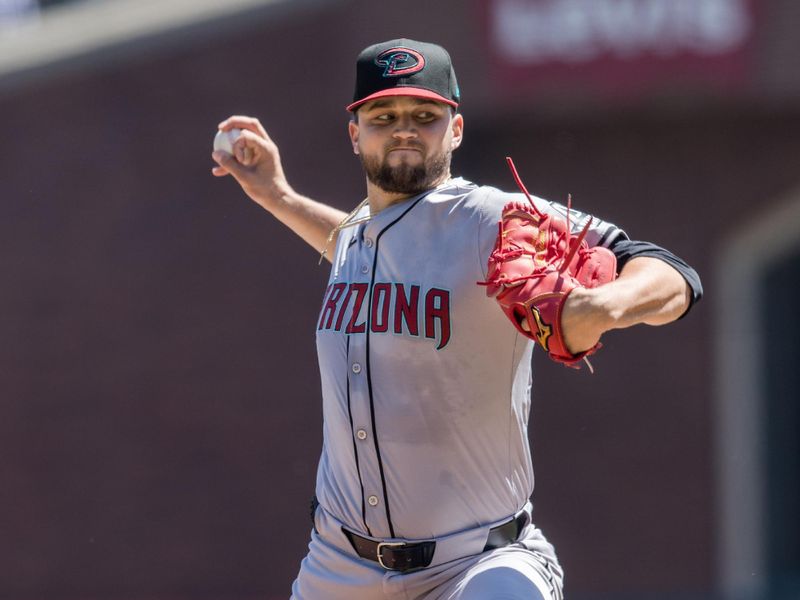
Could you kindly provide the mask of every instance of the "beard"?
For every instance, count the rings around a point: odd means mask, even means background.
[[[410,164],[405,160],[394,166],[388,164],[387,157],[382,160],[378,157],[372,156],[359,155],[364,170],[369,181],[376,186],[386,192],[410,195],[416,195],[431,189],[443,180],[449,171],[452,153],[447,151],[426,158],[421,164]],[[389,147],[386,153],[388,157]]]

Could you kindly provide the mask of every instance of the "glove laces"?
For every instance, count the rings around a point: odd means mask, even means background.
[[[561,264],[558,268],[558,273],[563,273],[568,267],[574,257],[586,235],[593,220],[591,216],[572,245],[570,217],[571,209],[571,194],[568,194],[567,199],[566,226],[566,234],[565,247],[567,252]],[[544,213],[537,207],[521,179],[511,157],[505,157],[517,185],[529,202],[538,216],[545,217]]]
[[[571,194],[568,194],[567,200],[565,246],[567,252],[557,269],[559,274],[562,274],[569,266],[576,253],[579,249],[593,221],[591,216],[573,244],[572,240],[570,219],[571,207]],[[544,216],[543,212],[537,207],[521,179],[511,157],[505,157],[514,178],[519,188],[528,200],[536,214],[540,217]],[[521,254],[522,250],[510,249],[503,252],[508,256]],[[593,375],[594,369],[586,354],[582,358]],[[531,277],[539,276],[544,273],[532,273]],[[574,368],[579,368],[575,365],[568,364]],[[502,222],[500,226],[502,234]]]

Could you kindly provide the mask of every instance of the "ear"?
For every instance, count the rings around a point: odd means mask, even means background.
[[[456,113],[453,118],[451,124],[452,137],[451,142],[451,150],[457,149],[461,144],[463,137],[464,121],[463,117],[460,113]]]
[[[359,133],[359,128],[357,122],[356,123],[357,116],[353,115],[355,117],[348,122],[348,130],[354,154],[358,155],[359,153],[358,145]]]

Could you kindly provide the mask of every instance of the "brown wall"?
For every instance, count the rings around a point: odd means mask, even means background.
[[[269,13],[226,35],[205,30],[171,44],[162,39],[0,90],[4,134],[0,218],[0,458],[0,598],[285,598],[308,540],[307,505],[322,437],[313,327],[327,275],[314,252],[243,196],[232,181],[211,178],[210,144],[217,122],[232,112],[259,116],[282,149],[286,170],[297,190],[346,209],[362,198],[363,180],[344,135],[354,55],[367,44],[398,35],[440,41],[454,55],[465,97],[467,140],[454,161],[458,175],[512,189],[502,156],[512,154],[532,192],[557,199],[571,192],[577,205],[621,224],[634,237],[660,242],[688,260],[705,277],[706,295],[713,298],[712,255],[721,236],[751,215],[751,208],[798,184],[800,116],[791,101],[775,112],[760,105],[699,103],[679,110],[647,106],[566,113],[553,109],[533,114],[494,106],[484,85],[476,6],[451,0],[426,4],[428,19],[405,28],[386,18],[383,3],[337,2],[299,16],[270,20]],[[714,488],[711,399],[711,301],[705,300],[688,318],[666,329],[639,328],[607,335],[593,377],[538,359],[532,432],[537,476],[537,519],[560,552],[572,599],[629,593],[706,592],[714,588]]]

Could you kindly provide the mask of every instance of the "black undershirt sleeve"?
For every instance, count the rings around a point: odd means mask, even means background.
[[[698,273],[682,259],[665,249],[651,242],[631,240],[621,237],[612,243],[609,247],[617,258],[617,272],[619,273],[628,261],[636,257],[646,256],[662,260],[677,270],[685,279],[691,290],[691,296],[690,305],[681,317],[685,316],[696,302],[702,298],[703,292],[702,284]]]

